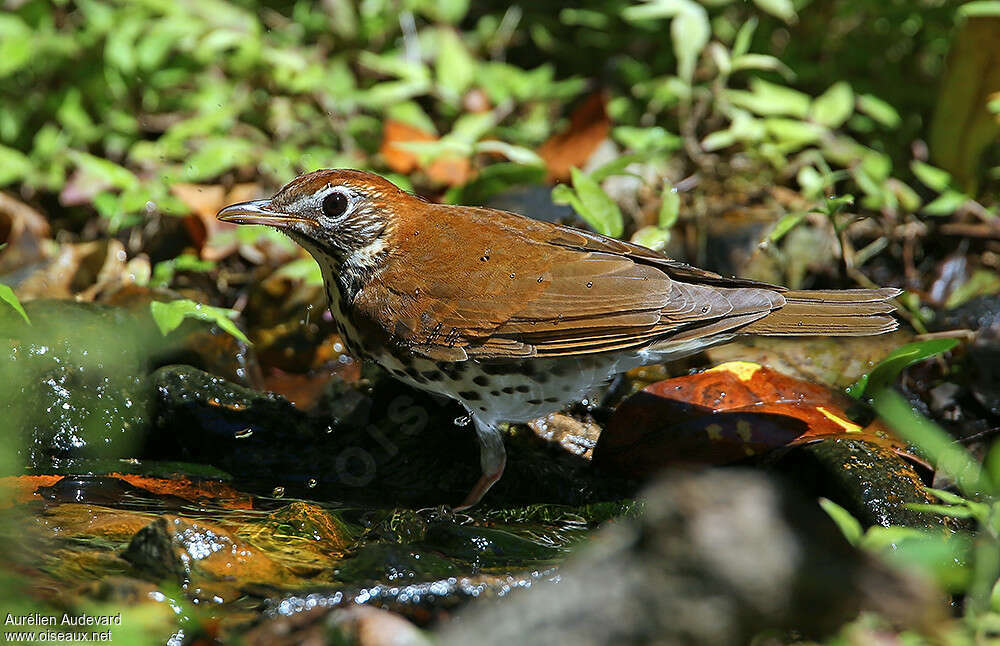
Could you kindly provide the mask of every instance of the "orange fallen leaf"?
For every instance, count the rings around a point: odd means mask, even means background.
[[[635,394],[619,406],[599,440],[594,452],[593,464],[632,476],[645,476],[673,464],[726,464],[762,454],[774,449],[828,439],[847,438],[866,441],[906,455],[906,446],[877,419],[862,427],[846,412],[855,402],[839,392],[788,376],[755,363],[731,361],[700,373],[660,381]]]
[[[590,95],[571,113],[569,126],[563,131],[552,136],[538,148],[537,152],[547,165],[549,181],[564,181],[569,179],[571,167],[583,167],[604,140],[608,137],[611,127],[611,122],[606,110],[608,98],[606,92],[600,91]]]
[[[210,480],[199,480],[186,477],[172,478],[164,478],[132,474],[110,473],[109,477],[117,478],[131,485],[150,492],[155,495],[171,495],[193,502],[209,502],[228,509],[253,509],[252,497],[248,494],[238,491],[226,483]],[[19,476],[0,477],[0,490],[4,490],[12,494],[0,500],[0,509],[8,508],[14,504],[22,504],[41,498],[36,492],[39,488],[52,486],[64,477],[63,475],[25,475]]]
[[[236,184],[227,192],[222,185],[202,185],[183,183],[177,183],[170,187],[171,192],[191,210],[192,214],[184,219],[184,226],[203,260],[216,260],[226,257],[235,251],[238,246],[234,239],[226,244],[213,246],[213,241],[221,231],[234,230],[237,225],[218,221],[215,216],[222,207],[233,203],[251,200],[260,195],[261,187],[255,183]]]
[[[408,175],[418,169],[424,170],[433,182],[449,186],[458,186],[467,183],[472,176],[471,162],[468,158],[457,155],[445,154],[434,159],[425,167],[421,166],[420,159],[416,153],[400,145],[401,143],[438,141],[438,137],[408,124],[392,120],[385,121],[380,152],[388,167],[395,172]]]

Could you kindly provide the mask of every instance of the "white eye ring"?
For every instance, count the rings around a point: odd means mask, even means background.
[[[314,203],[321,213],[321,217],[333,221],[341,219],[352,211],[355,204],[354,196],[347,187],[329,187],[324,193],[316,195]]]

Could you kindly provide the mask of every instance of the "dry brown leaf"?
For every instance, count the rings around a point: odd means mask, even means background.
[[[425,167],[421,167],[419,155],[397,144],[403,143],[436,141],[438,137],[407,124],[389,119],[385,124],[380,152],[389,168],[397,173],[408,174],[418,169],[424,170],[432,182],[449,186],[458,186],[467,183],[472,176],[472,167],[469,159],[458,155],[442,155],[433,160]]]
[[[608,136],[612,124],[606,110],[607,94],[601,90],[590,95],[571,113],[569,127],[562,132],[555,134],[542,144],[537,151],[539,155],[547,164],[549,181],[564,181],[570,178],[570,167],[583,167],[600,145]]]
[[[35,262],[43,260],[46,256],[43,240],[50,236],[50,228],[48,222],[43,215],[26,204],[8,194],[0,192],[0,245],[6,245],[0,253],[0,276]]]

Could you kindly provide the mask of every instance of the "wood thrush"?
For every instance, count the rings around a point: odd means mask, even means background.
[[[407,384],[458,400],[470,413],[481,447],[482,476],[459,508],[475,505],[504,472],[505,451],[498,423],[532,421],[584,397],[592,388],[618,373],[641,365],[672,360],[741,335],[821,335],[854,336],[878,334],[896,329],[891,300],[900,290],[878,289],[797,291],[754,281],[725,277],[675,261],[649,249],[593,233],[487,208],[433,204],[406,192],[381,177],[366,172],[336,169],[315,171],[292,180],[272,198],[231,205],[218,212],[221,221],[275,226],[309,251],[321,267],[332,312],[351,354],[374,361]]]

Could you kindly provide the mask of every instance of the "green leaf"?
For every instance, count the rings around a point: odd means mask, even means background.
[[[959,7],[957,12],[958,16],[964,18],[981,16],[988,17],[995,17],[1000,16],[1000,0],[975,0],[977,1],[968,2]]]
[[[604,191],[596,181],[575,167],[571,171],[571,177],[574,189],[579,201],[578,214],[599,233],[614,237],[620,237],[625,229],[622,215],[618,206]],[[576,210],[577,205],[573,204]]]
[[[37,44],[36,38],[31,28],[12,12],[0,14],[0,78],[10,75],[31,62],[33,53]]]
[[[822,508],[832,519],[841,531],[844,536],[851,545],[858,545],[861,540],[863,534],[863,530],[859,521],[843,507],[826,498],[820,498],[819,503]]]
[[[871,372],[861,377],[853,384],[847,388],[847,394],[856,399],[866,394],[870,394],[885,388],[895,382],[902,370],[913,364],[926,359],[952,350],[959,342],[955,339],[933,339],[908,344],[895,349],[881,361],[875,367]]]
[[[750,91],[728,90],[724,92],[725,98],[735,105],[744,108],[762,116],[773,116],[786,115],[801,118],[805,118],[808,114],[811,103],[810,96],[796,90],[762,80],[754,77],[750,82]]]
[[[819,141],[825,131],[822,127],[812,123],[779,117],[769,117],[764,120],[764,126],[767,132],[781,144],[782,149],[786,152],[800,148]]]
[[[16,311],[19,313],[26,323],[30,324],[31,323],[29,318],[12,288],[4,284],[0,284],[0,300],[6,303]]]
[[[772,243],[776,243],[807,217],[805,212],[792,213],[787,214],[780,219],[767,239]]]
[[[311,257],[306,258],[298,258],[287,263],[275,271],[274,275],[288,278],[294,280],[300,280],[307,285],[323,285],[324,281],[321,269],[316,261]]]
[[[833,85],[825,92],[813,101],[809,113],[809,118],[814,122],[835,130],[844,124],[854,111],[855,100],[853,91],[848,83],[841,81]]]
[[[139,180],[131,171],[108,160],[90,154],[77,151],[71,151],[72,158],[76,164],[83,172],[92,177],[103,181],[116,188],[125,190],[130,189],[136,189],[139,185]]]
[[[671,235],[669,230],[656,226],[649,225],[641,228],[634,233],[630,241],[658,252],[665,248],[670,239]]]
[[[627,171],[627,167],[631,164],[641,162],[648,159],[648,155],[636,154],[623,155],[612,160],[590,172],[589,175],[595,182],[603,182],[607,177],[622,175],[633,175]]]
[[[496,140],[484,140],[476,143],[473,147],[473,151],[479,153],[494,153],[502,155],[511,161],[520,164],[530,166],[544,166],[544,161],[532,150],[526,147],[513,145],[508,143]]]
[[[206,305],[187,299],[181,299],[169,302],[152,302],[149,307],[153,318],[161,332],[165,336],[179,327],[185,318],[189,318],[206,321],[218,325],[221,329],[242,342],[252,345],[246,335],[229,319],[237,315],[236,311]]]
[[[690,85],[692,81],[695,68],[698,58],[709,41],[711,34],[711,28],[707,13],[702,6],[691,3],[671,20],[671,37],[675,53],[678,60],[678,76]]]
[[[793,22],[796,18],[796,13],[792,0],[754,0],[755,4],[764,11],[787,22]]]
[[[468,50],[455,31],[449,28],[445,28],[439,31],[438,48],[435,70],[436,82],[451,103],[457,103],[466,90],[472,85],[476,72],[476,62],[470,54]]]
[[[668,229],[674,225],[679,217],[680,201],[680,196],[676,189],[669,181],[665,181],[662,196],[662,202],[658,217],[658,223],[661,228]]]
[[[797,174],[797,181],[804,195],[810,198],[814,198],[822,194],[824,187],[824,180],[822,175],[812,166],[803,166]]]
[[[951,175],[946,171],[917,160],[914,160],[911,164],[911,169],[914,174],[924,185],[933,190],[939,192],[944,192],[950,185],[952,181]]]
[[[928,215],[935,216],[949,216],[962,207],[969,201],[968,196],[960,192],[953,190],[948,190],[931,202],[925,205],[922,212]]]
[[[857,97],[857,106],[858,110],[870,117],[884,126],[893,129],[898,127],[901,123],[901,118],[898,112],[891,105],[875,96],[870,94],[864,94]]]
[[[977,269],[969,279],[950,294],[945,304],[946,309],[953,309],[979,296],[990,295],[1000,292],[1000,274],[994,271],[983,269]]]
[[[752,16],[741,25],[734,40],[731,53],[733,58],[738,58],[746,55],[749,51],[753,36],[755,32],[759,22],[756,16]]]
[[[683,143],[680,137],[659,126],[646,127],[624,126],[616,126],[612,132],[612,136],[627,148],[640,153],[667,152],[679,149]]]
[[[901,395],[891,388],[882,388],[874,392],[872,404],[876,411],[898,436],[914,445],[932,461],[940,471],[952,478],[966,496],[973,497],[991,490],[991,483],[984,476],[979,464],[965,448],[955,442],[953,438],[936,424],[917,412]]]
[[[18,150],[0,145],[0,187],[22,179],[31,171],[32,167],[30,159]]]

